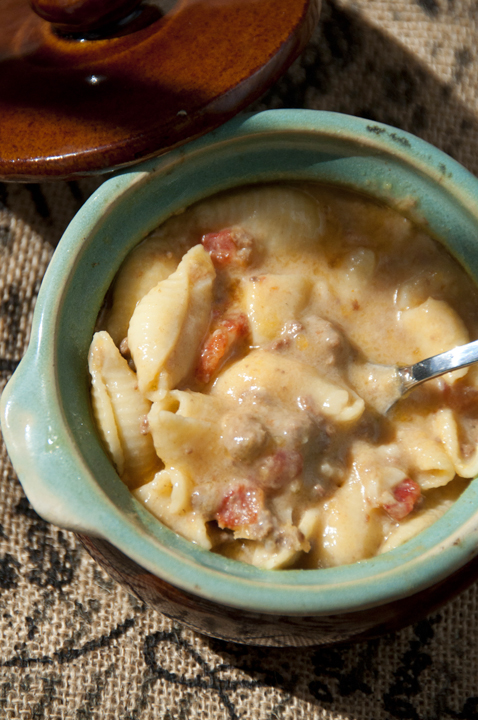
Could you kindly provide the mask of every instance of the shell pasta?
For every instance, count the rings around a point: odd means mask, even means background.
[[[422,385],[383,416],[362,389],[368,363],[407,365],[478,338],[478,291],[466,273],[436,241],[396,211],[346,191],[318,185],[272,184],[238,189],[203,201],[168,220],[133,250],[120,269],[89,350],[92,407],[102,440],[119,475],[140,502],[168,527],[207,550],[266,569],[326,567],[356,562],[386,552],[411,538],[444,515],[478,472],[478,371],[468,367]],[[379,384],[374,391],[380,395],[386,389]]]

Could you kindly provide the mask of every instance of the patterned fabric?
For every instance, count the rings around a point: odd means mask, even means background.
[[[0,718],[8,720],[129,720],[236,719],[267,720],[388,720],[396,718],[415,720],[478,719],[478,590],[476,585],[435,615],[407,630],[372,642],[331,648],[287,649],[257,649],[210,640],[184,629],[141,605],[118,586],[89,558],[72,534],[48,525],[31,510],[3,448],[0,457]],[[389,123],[411,131],[442,148],[478,175],[477,8],[475,0],[326,0],[315,36],[295,66],[253,108],[305,107],[346,112]],[[36,294],[54,248],[69,220],[100,181],[92,180],[70,183],[0,186],[0,376],[4,384],[25,351]]]

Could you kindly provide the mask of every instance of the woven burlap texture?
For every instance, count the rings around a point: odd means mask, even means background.
[[[3,447],[0,456],[0,718],[7,720],[82,720],[199,719],[306,720],[462,719],[478,719],[478,595],[476,585],[433,616],[411,628],[376,641],[338,648],[258,649],[207,639],[179,626],[142,605],[119,587],[89,558],[72,534],[49,525],[38,517],[27,502]],[[414,133],[442,148],[478,175],[478,75],[476,9],[475,0],[350,0],[324,3],[318,30],[300,59],[253,108],[304,107],[345,112],[387,122]],[[0,374],[5,383],[26,349],[35,301],[45,269],[69,220],[101,180],[83,180],[78,182],[34,185],[0,185]]]

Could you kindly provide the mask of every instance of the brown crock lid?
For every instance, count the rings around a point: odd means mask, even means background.
[[[27,0],[0,0],[0,179],[15,181],[68,178],[117,168],[160,153],[217,127],[250,103],[281,75],[306,44],[318,19],[318,0],[159,0],[139,3],[135,0],[32,0],[33,10]]]

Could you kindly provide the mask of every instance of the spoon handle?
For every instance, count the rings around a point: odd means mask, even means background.
[[[478,340],[472,342],[423,360],[413,365],[398,368],[398,375],[400,379],[402,392],[404,393],[425,381],[442,375],[446,373],[472,364],[478,361]]]

